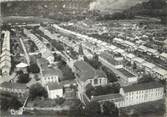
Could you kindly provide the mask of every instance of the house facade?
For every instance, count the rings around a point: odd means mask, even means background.
[[[59,81],[63,76],[63,75],[60,69],[56,68],[53,66],[49,66],[49,62],[45,59],[43,58],[39,58],[41,59],[38,59],[37,63],[40,69],[41,77],[41,81],[43,85],[47,84],[48,83],[55,82],[59,82]]]
[[[11,94],[15,95],[19,97],[24,97],[28,95],[28,91],[29,91],[26,85],[25,84],[15,83],[5,82],[1,84],[0,85],[0,92],[9,92]]]
[[[150,82],[148,83],[136,84],[127,86],[120,89],[120,93],[118,94],[110,94],[106,95],[98,96],[92,98],[91,101],[97,101],[103,104],[106,101],[110,101],[114,102],[117,107],[119,108],[131,106],[140,104],[149,102],[154,101],[160,100],[164,98],[164,89],[163,85],[157,82]]]
[[[48,93],[48,98],[53,99],[54,99],[58,98],[63,97],[63,86],[57,83],[49,83],[46,85],[46,89]]]

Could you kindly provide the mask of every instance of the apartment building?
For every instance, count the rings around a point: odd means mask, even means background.
[[[136,105],[153,101],[155,101],[163,99],[164,95],[164,89],[163,85],[157,82],[150,82],[148,83],[136,84],[123,87],[120,89],[120,93],[118,94],[111,94],[98,96],[94,96],[90,101],[97,101],[101,103],[105,102],[106,101],[111,101],[115,103],[118,108],[126,107]]]

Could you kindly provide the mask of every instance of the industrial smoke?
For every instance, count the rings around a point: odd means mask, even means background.
[[[131,7],[139,3],[146,2],[148,2],[148,0],[96,0],[90,4],[90,10],[94,10],[107,11],[114,12],[123,10]]]

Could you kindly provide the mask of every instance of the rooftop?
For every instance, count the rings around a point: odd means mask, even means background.
[[[135,46],[135,44],[131,42],[127,41],[124,41],[124,43],[130,46]]]
[[[43,69],[42,67],[42,72],[43,76],[52,76],[56,75],[60,77],[61,79],[63,75],[61,70],[57,68],[50,67],[46,67]]]
[[[117,70],[119,71],[124,75],[129,78],[134,77],[136,76],[126,70],[122,68]]]
[[[132,60],[139,63],[141,63],[145,62],[145,60],[141,58],[137,57]]]
[[[137,91],[144,90],[152,89],[159,88],[163,88],[163,85],[157,82],[151,82],[147,83],[144,83],[131,85],[124,87],[123,88],[124,91],[127,92]]]
[[[122,49],[118,48],[119,49],[115,49],[114,52],[121,53],[121,54],[126,52]]]
[[[0,83],[0,87],[8,88],[15,89],[26,89],[27,88],[26,84],[16,83],[5,82],[1,84]]]
[[[79,78],[81,81],[85,81],[89,79],[100,77],[105,77],[105,73],[99,70],[96,70],[90,65],[84,61],[80,60],[82,61],[76,61],[74,64],[74,66],[78,69],[79,73],[78,71]]]
[[[110,64],[115,65],[117,61],[116,61],[110,53],[106,52],[103,52],[99,55],[110,63]]]
[[[38,63],[40,66],[41,67],[43,76],[47,76],[58,75],[60,77],[64,76],[63,75],[61,70],[52,66],[48,67],[48,61],[46,59],[42,58],[40,58],[39,60],[38,58]]]
[[[163,76],[166,75],[167,75],[167,70],[165,70],[161,68],[157,67],[158,68],[154,68],[153,71],[157,73],[158,73]]]
[[[99,101],[106,100],[111,99],[109,100],[119,101],[123,100],[123,96],[120,94],[107,94],[107,95],[93,96],[94,97],[90,100],[93,101]]]
[[[59,84],[55,82],[56,83],[48,83],[47,85],[49,89],[49,90],[62,89],[63,87],[63,85]]]
[[[160,56],[163,57],[167,59],[167,53],[161,53]]]
[[[131,59],[135,58],[136,56],[135,55],[130,53],[131,54],[128,54],[125,56]]]
[[[121,42],[125,41],[120,38],[114,38],[113,41],[117,41],[123,43]]]
[[[143,65],[144,66],[149,68],[152,69],[156,67],[154,64],[148,62],[144,62]]]
[[[138,49],[141,49],[145,51],[149,50],[148,49],[148,48],[142,45],[138,47],[140,48]]]
[[[26,63],[20,63],[15,66],[18,68],[24,68],[28,66]]]
[[[112,50],[116,49],[117,47],[113,45],[111,45],[108,47]]]
[[[157,50],[150,48],[148,48],[147,51],[154,54],[157,54],[159,52]]]

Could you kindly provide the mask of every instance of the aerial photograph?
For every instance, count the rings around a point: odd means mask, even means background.
[[[0,0],[0,117],[167,117],[167,0]]]

